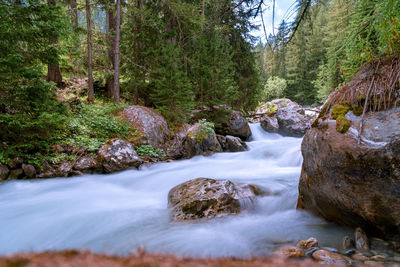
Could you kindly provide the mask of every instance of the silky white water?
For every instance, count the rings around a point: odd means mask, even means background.
[[[321,245],[338,247],[342,238],[348,231],[309,214],[295,209],[298,194],[297,189],[302,159],[300,151],[301,139],[281,136],[264,132],[258,124],[251,124],[252,141],[248,142],[249,151],[236,153],[219,153],[208,157],[198,156],[188,160],[156,164],[109,175],[87,175],[74,178],[63,178],[27,181],[10,181],[0,185],[0,255],[23,251],[34,251],[72,249],[89,249],[95,252],[104,252],[122,255],[134,251],[140,246],[151,252],[164,252],[190,256],[225,256],[248,257],[252,255],[264,255],[270,253],[274,248],[287,244],[293,245],[299,240],[314,236],[319,240]],[[167,200],[168,191],[178,184],[197,177],[207,177],[255,184],[278,194],[270,196],[258,198],[255,209],[236,215],[207,221],[178,223],[170,221]]]

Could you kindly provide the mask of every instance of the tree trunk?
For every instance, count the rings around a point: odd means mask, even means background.
[[[47,81],[51,81],[56,83],[58,87],[62,86],[62,76],[61,71],[59,67],[58,62],[52,62],[48,64]],[[54,0],[48,0],[48,5],[51,6],[56,6],[56,1]],[[57,38],[53,38],[55,39],[50,40],[51,45],[56,45],[58,42]]]
[[[108,60],[108,66],[109,70],[110,70],[106,80],[107,88],[107,95],[110,99],[114,97],[114,63],[115,59],[114,55],[115,47],[115,38],[114,36],[116,23],[115,22],[115,17],[114,12],[112,7],[115,3],[115,1],[114,0],[110,0],[108,9],[106,13],[107,27],[108,49],[107,48]]]
[[[115,47],[115,61],[114,66],[115,70],[114,75],[114,102],[117,103],[120,101],[120,97],[119,78],[119,53],[120,33],[121,12],[121,0],[117,0],[116,4],[117,9],[116,16],[116,26]]]
[[[78,16],[77,5],[77,1],[75,0],[71,0],[70,4],[71,8],[72,18],[72,22],[75,30],[77,30],[78,26]]]
[[[140,46],[138,38],[139,34],[139,26],[140,18],[139,14],[136,14],[135,23],[135,37],[136,35],[135,42],[135,52],[134,50],[135,56],[135,60],[138,65],[140,65],[139,56],[139,52]],[[134,104],[137,105],[139,101],[139,94],[138,79],[139,81],[140,77],[135,77],[136,83],[134,90]],[[135,7],[140,10],[141,6],[140,0],[135,0]]]
[[[88,54],[88,84],[89,88],[88,95],[88,100],[89,102],[93,102],[94,98],[93,75],[92,77],[92,53],[91,26],[91,16],[90,5],[89,1],[91,0],[86,0],[86,10],[87,30],[87,34]]]

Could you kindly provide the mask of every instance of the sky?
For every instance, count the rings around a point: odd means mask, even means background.
[[[296,0],[276,0],[275,5],[275,18],[274,22],[275,34],[277,33],[277,29],[283,18],[285,18],[285,21],[290,22],[294,19],[295,13],[296,4]],[[273,0],[266,0],[263,6],[263,16],[267,35],[271,34],[273,33],[272,26],[272,15],[273,11],[272,4]],[[262,25],[262,21],[260,16],[253,19],[253,23],[260,26],[258,30],[254,30],[251,32],[253,36],[261,38],[261,42],[265,43],[265,36],[264,31]]]

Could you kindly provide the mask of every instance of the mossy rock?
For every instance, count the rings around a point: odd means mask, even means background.
[[[349,122],[346,118],[345,115],[339,115],[336,119],[336,130],[341,133],[346,133],[350,127],[350,123]]]
[[[335,119],[336,119],[341,116],[345,116],[347,112],[348,112],[352,109],[350,105],[346,103],[342,104],[337,104],[333,106],[332,111],[332,118]]]

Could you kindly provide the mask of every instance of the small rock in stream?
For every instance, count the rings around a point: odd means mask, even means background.
[[[302,240],[298,242],[296,246],[306,250],[308,250],[314,247],[318,247],[319,246],[317,238],[311,237],[306,240]]]
[[[368,251],[369,249],[368,239],[367,236],[363,230],[359,227],[355,229],[355,244],[357,249],[363,251]]]
[[[355,247],[355,245],[354,240],[349,237],[350,236],[346,236],[343,238],[342,245],[344,250],[347,250]]]

